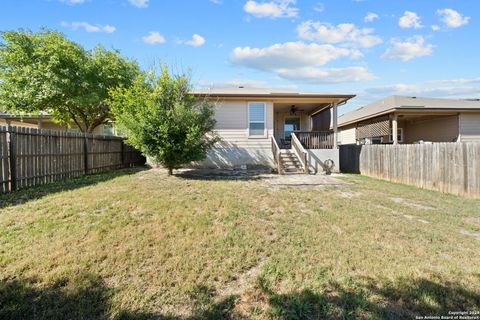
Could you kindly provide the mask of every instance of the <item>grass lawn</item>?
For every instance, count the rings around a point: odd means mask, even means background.
[[[0,196],[0,319],[215,319],[222,318],[245,319],[385,319],[412,318],[416,315],[444,315],[449,311],[480,310],[480,200],[467,199],[354,175],[341,177],[350,185],[339,187],[317,188],[272,188],[267,181],[259,179],[231,180],[227,179],[211,180],[176,176],[168,177],[162,170],[137,170],[133,169],[91,176]]]

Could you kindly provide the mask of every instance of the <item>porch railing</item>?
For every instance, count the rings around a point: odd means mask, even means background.
[[[306,149],[333,149],[334,143],[334,136],[333,131],[313,131],[309,132],[295,132],[295,134],[298,138],[302,145]]]
[[[271,138],[272,150],[274,158],[275,165],[277,166],[277,170],[280,175],[282,172],[282,167],[280,159],[280,154],[281,152],[275,137],[272,136]]]
[[[305,174],[308,174],[308,155],[305,149],[300,141],[297,136],[297,132],[295,132],[291,134],[291,145],[293,150],[296,154],[302,165]]]

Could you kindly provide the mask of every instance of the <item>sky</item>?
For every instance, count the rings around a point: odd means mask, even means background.
[[[70,39],[90,49],[99,44],[120,50],[124,55],[137,60],[143,69],[147,69],[164,62],[175,72],[191,72],[192,82],[197,87],[272,87],[280,89],[333,93],[356,94],[355,98],[339,111],[343,113],[392,94],[416,96],[453,98],[480,98],[480,0],[473,0],[227,0],[0,0],[0,31],[21,29],[36,31],[44,27],[61,31]]]

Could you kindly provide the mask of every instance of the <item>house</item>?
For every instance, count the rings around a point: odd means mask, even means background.
[[[240,88],[221,88],[196,90],[191,93],[200,99],[206,99],[215,104],[216,131],[222,140],[209,152],[206,160],[198,164],[198,166],[219,168],[268,166],[274,168],[283,173],[291,172],[296,173],[312,173],[327,170],[338,170],[339,155],[336,140],[334,136],[337,130],[337,107],[355,96],[350,94],[332,94],[297,92],[274,89]]]
[[[400,96],[391,96],[338,117],[339,139],[341,144],[370,144],[407,143],[405,144],[428,142],[457,142],[480,141],[480,100],[443,99]],[[396,135],[391,134],[396,131]]]
[[[5,126],[9,125],[13,126],[31,128],[51,130],[62,131],[77,132],[81,132],[77,126],[73,125],[70,127],[54,122],[51,115],[44,114],[30,115],[23,115],[11,114],[5,111],[0,111],[0,126]],[[95,128],[93,134],[100,135],[116,135],[115,129],[114,125],[104,124]]]

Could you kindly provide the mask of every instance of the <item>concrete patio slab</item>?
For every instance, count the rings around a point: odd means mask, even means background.
[[[266,176],[266,180],[273,186],[288,186],[311,187],[318,187],[339,186],[348,185],[348,183],[341,180],[335,177],[337,175],[320,175],[322,174],[315,175],[297,174],[295,175],[270,175]]]

